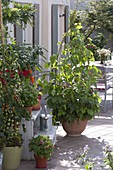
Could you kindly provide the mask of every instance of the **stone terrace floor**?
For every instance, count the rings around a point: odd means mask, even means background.
[[[81,165],[81,163],[77,163],[76,160],[77,156],[80,152],[80,150],[83,150],[88,144],[89,149],[88,154],[88,159],[89,157],[91,161],[97,162],[96,163],[93,170],[102,170],[101,166],[103,163],[103,148],[107,145],[109,144],[112,149],[113,145],[113,110],[111,106],[111,100],[108,100],[108,106],[106,114],[102,112],[92,120],[88,122],[88,124],[85,131],[83,132],[81,136],[72,137],[66,136],[66,134],[62,128],[62,126],[59,126],[56,133],[57,133],[57,140],[56,144],[51,160],[48,161],[48,166],[45,170],[85,170],[85,165]],[[19,166],[18,170],[36,170],[35,165],[35,161],[21,161],[20,168]],[[109,169],[104,167],[104,170]],[[108,99],[110,99],[109,96]]]

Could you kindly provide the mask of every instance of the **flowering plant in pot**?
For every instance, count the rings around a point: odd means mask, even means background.
[[[40,135],[36,137],[34,137],[32,138],[29,144],[29,148],[30,152],[33,151],[34,153],[35,159],[39,158],[37,162],[36,163],[36,167],[39,168],[43,168],[47,167],[47,160],[50,159],[51,155],[53,151],[54,146],[50,138],[49,137],[49,136],[44,135]],[[39,161],[44,160],[44,162],[42,163]]]
[[[109,49],[101,48],[103,49],[98,49],[97,52],[100,58],[101,64],[104,64],[106,60],[111,59],[111,51]]]

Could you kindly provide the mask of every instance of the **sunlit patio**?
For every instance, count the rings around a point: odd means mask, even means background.
[[[111,96],[109,91],[109,95],[107,97],[107,112],[105,113],[103,112],[101,107],[101,113],[100,111],[99,115],[95,116],[95,119],[89,121],[86,129],[82,134],[81,136],[72,137],[66,136],[66,134],[62,127],[63,126],[59,126],[56,131],[57,137],[55,148],[51,158],[52,159],[48,161],[48,166],[47,170],[85,170],[85,164],[83,165],[82,166],[81,161],[77,162],[78,155],[80,155],[86,147],[89,147],[87,157],[89,158],[91,162],[95,162],[93,166],[94,166],[94,170],[102,170],[101,166],[103,165],[103,158],[104,158],[103,154],[103,150],[108,143],[112,148],[113,146],[113,110],[111,106]],[[35,161],[21,161],[21,164],[18,170],[35,170]],[[104,167],[103,169],[108,169]]]

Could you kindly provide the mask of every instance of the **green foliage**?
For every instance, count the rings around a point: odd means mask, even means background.
[[[110,148],[110,146],[106,146],[105,150],[104,151],[105,156],[104,161],[105,165],[106,165],[112,170],[113,170],[113,152]]]
[[[25,83],[27,84],[24,83],[21,88],[20,93],[20,98],[22,102],[22,103],[25,107],[29,107],[37,104],[38,100],[38,91],[35,86],[34,86],[31,84]]]
[[[93,39],[93,41],[94,45],[95,45],[99,48],[101,49],[107,44],[108,40],[104,37],[103,33],[98,33]]]
[[[87,6],[85,10],[81,12],[81,11],[77,13],[79,21],[84,25],[83,29],[81,30],[83,31],[85,36],[85,40],[92,35],[92,33],[96,32],[97,34],[98,35],[94,36],[94,43],[97,47],[102,48],[107,44],[108,40],[106,42],[106,39],[110,39],[109,40],[113,37],[113,1],[111,0],[96,0],[89,3],[91,4]],[[106,34],[106,38],[105,36]]]
[[[80,149],[79,153],[77,153],[76,158],[75,157],[76,162],[82,165],[85,165],[85,170],[94,170],[95,168],[98,169],[98,168],[102,169],[106,169],[113,170],[113,152],[109,145],[106,145],[103,150],[103,157],[101,161],[101,165],[100,162],[100,158],[96,158],[96,160],[94,157],[94,159],[89,155],[88,154],[90,148],[86,145],[83,149],[84,150]]]
[[[11,136],[9,132],[9,135],[6,141],[6,146],[10,147],[15,146],[20,146],[18,147],[22,146],[23,143],[22,134],[19,133],[21,132],[16,131],[18,132],[11,133]]]
[[[99,48],[95,45],[94,45],[91,38],[89,38],[88,37],[87,41],[86,45],[87,43],[86,48],[88,49],[92,52],[96,62],[97,61],[100,59],[100,58],[97,51],[98,49]],[[89,39],[91,39],[91,41],[88,42]]]
[[[107,40],[106,41],[102,33],[99,33],[98,35],[93,38],[93,40],[89,37],[88,37],[86,42],[85,42],[87,49],[88,49],[92,52],[95,59],[95,61],[97,61],[101,60],[101,57],[102,55],[98,54],[101,52],[101,54],[103,53],[104,55],[104,53],[108,53],[108,52],[110,53],[106,55],[106,54],[105,55],[104,60],[103,58],[104,61],[110,59],[111,54],[110,50],[108,50],[101,47],[105,47],[103,46],[105,45]],[[104,51],[102,52],[100,51]]]
[[[16,124],[20,123],[22,118],[24,118],[27,120],[31,119],[30,118],[30,114],[26,111],[25,106],[38,104],[37,103],[38,96],[38,92],[36,88],[31,83],[30,79],[31,73],[30,75],[29,69],[34,69],[37,67],[39,71],[42,68],[37,66],[37,59],[39,56],[39,54],[43,54],[43,52],[40,47],[34,48],[22,45],[17,45],[13,43],[14,44],[1,44],[0,47],[0,109],[0,120],[1,124],[0,129],[0,133],[1,131],[6,138],[8,142],[9,138],[9,133],[11,136],[11,134],[19,132],[19,128],[15,128]],[[30,59],[30,55],[31,53],[31,57]],[[25,127],[23,130],[25,131]]]
[[[15,147],[16,146],[21,147],[23,143],[22,135],[18,132],[20,131],[16,131],[16,132],[6,134],[9,136],[5,137],[7,136],[1,136],[0,139],[0,150],[2,150],[4,146],[9,147]]]
[[[50,138],[49,137],[49,136],[44,135],[40,135],[36,137],[34,137],[32,138],[29,144],[29,148],[30,152],[32,151],[35,153],[33,154],[41,158],[45,158],[49,159],[51,156],[51,154],[53,150],[54,146]]]
[[[24,117],[26,121],[31,119],[29,112],[26,111],[23,101],[21,98],[21,93],[22,87],[24,84],[28,84],[26,86],[34,87],[33,86],[34,85],[30,86],[31,82],[30,78],[35,68],[36,69],[41,71],[41,67],[40,66],[37,62],[38,62],[39,55],[43,57],[43,50],[41,47],[37,46],[32,47],[31,44],[19,44],[17,45],[15,41],[10,35],[9,37],[7,24],[9,23],[14,24],[18,24],[25,27],[27,23],[31,23],[34,12],[34,7],[30,4],[23,5],[16,2],[15,1],[9,1],[3,0],[2,3],[3,14],[4,32],[5,37],[4,38],[4,44],[0,44],[0,129],[1,135],[0,133],[1,138],[6,139],[4,140],[6,141],[2,140],[0,145],[5,146],[20,146],[22,143],[22,137],[20,133],[19,126],[21,122],[21,121]],[[32,92],[36,92],[34,97],[32,93],[32,100],[33,103],[37,101],[36,97],[38,97],[38,90],[37,92],[35,87]],[[14,6],[14,8],[10,8],[9,2],[10,3],[11,2]],[[8,43],[7,38],[10,38],[10,43]],[[23,129],[25,132],[25,125],[23,125]],[[29,70],[33,70],[31,74]],[[31,99],[29,97],[30,101],[31,103]]]
[[[92,23],[89,25],[93,24],[91,25],[95,25],[96,29],[100,29],[98,28],[102,29],[100,30],[105,29],[109,31],[109,32],[113,33],[113,9],[112,11],[113,5],[113,1],[111,0],[101,0],[97,1],[98,0],[91,2],[91,8],[89,8],[89,11],[87,7],[87,13],[88,17],[87,19],[88,23]]]
[[[31,23],[32,23],[32,18],[34,14],[34,10],[35,12],[33,5],[31,4],[23,4],[25,5],[15,2],[16,1],[12,1],[12,3],[14,7],[12,8],[10,7],[10,3],[7,1],[3,1],[2,7],[3,9],[3,22],[5,26],[8,23],[14,24],[16,23],[20,25],[22,25],[22,22],[24,22],[25,26],[28,22]]]
[[[47,94],[47,104],[49,108],[52,108],[52,112],[57,121],[61,121],[59,122],[66,121],[71,122],[75,120],[76,119],[82,119],[80,120],[89,119],[87,120],[92,119],[99,110],[100,98],[95,90],[91,88],[92,84],[96,85],[96,80],[98,76],[98,69],[94,66],[90,66],[90,60],[93,60],[92,53],[92,52],[87,49],[84,42],[84,37],[82,33],[80,33],[80,31],[81,25],[76,23],[75,24],[71,26],[71,27],[65,36],[70,37],[71,37],[69,42],[67,43],[69,44],[64,44],[64,50],[62,50],[62,54],[66,56],[63,59],[62,57],[58,55],[54,55],[50,57],[50,63],[48,64],[50,69],[50,78],[49,82],[45,80],[43,90],[44,88],[44,93]]]
[[[10,56],[12,52],[13,54],[14,52],[14,56],[16,56],[16,60],[17,60],[19,65],[17,66],[20,67],[21,70],[26,69],[28,69],[30,66],[30,69],[34,70],[35,69],[39,71],[41,71],[41,64],[40,66],[38,62],[39,58],[39,54],[42,58],[40,59],[44,58],[43,52],[43,48],[42,48],[38,45],[34,45],[36,46],[32,47],[31,44],[20,44],[12,43],[14,44],[9,44],[6,46],[7,50],[9,53]]]

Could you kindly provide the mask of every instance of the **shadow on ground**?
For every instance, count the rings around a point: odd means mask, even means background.
[[[53,154],[52,157],[51,161],[49,163],[49,168],[55,169],[57,168],[54,168],[59,166],[59,170],[63,169],[61,168],[67,169],[80,170],[84,169],[85,164],[83,165],[82,166],[82,161],[80,159],[77,163],[78,157],[84,153],[84,151],[87,147],[89,148],[88,151],[87,157],[92,163],[93,161],[97,164],[94,164],[95,170],[99,170],[102,168],[99,166],[103,164],[103,149],[106,145],[106,144],[103,139],[103,141],[101,142],[98,140],[94,138],[89,138],[83,135],[75,137],[71,137],[67,136],[62,137],[61,135],[57,135],[57,141],[55,149]]]

